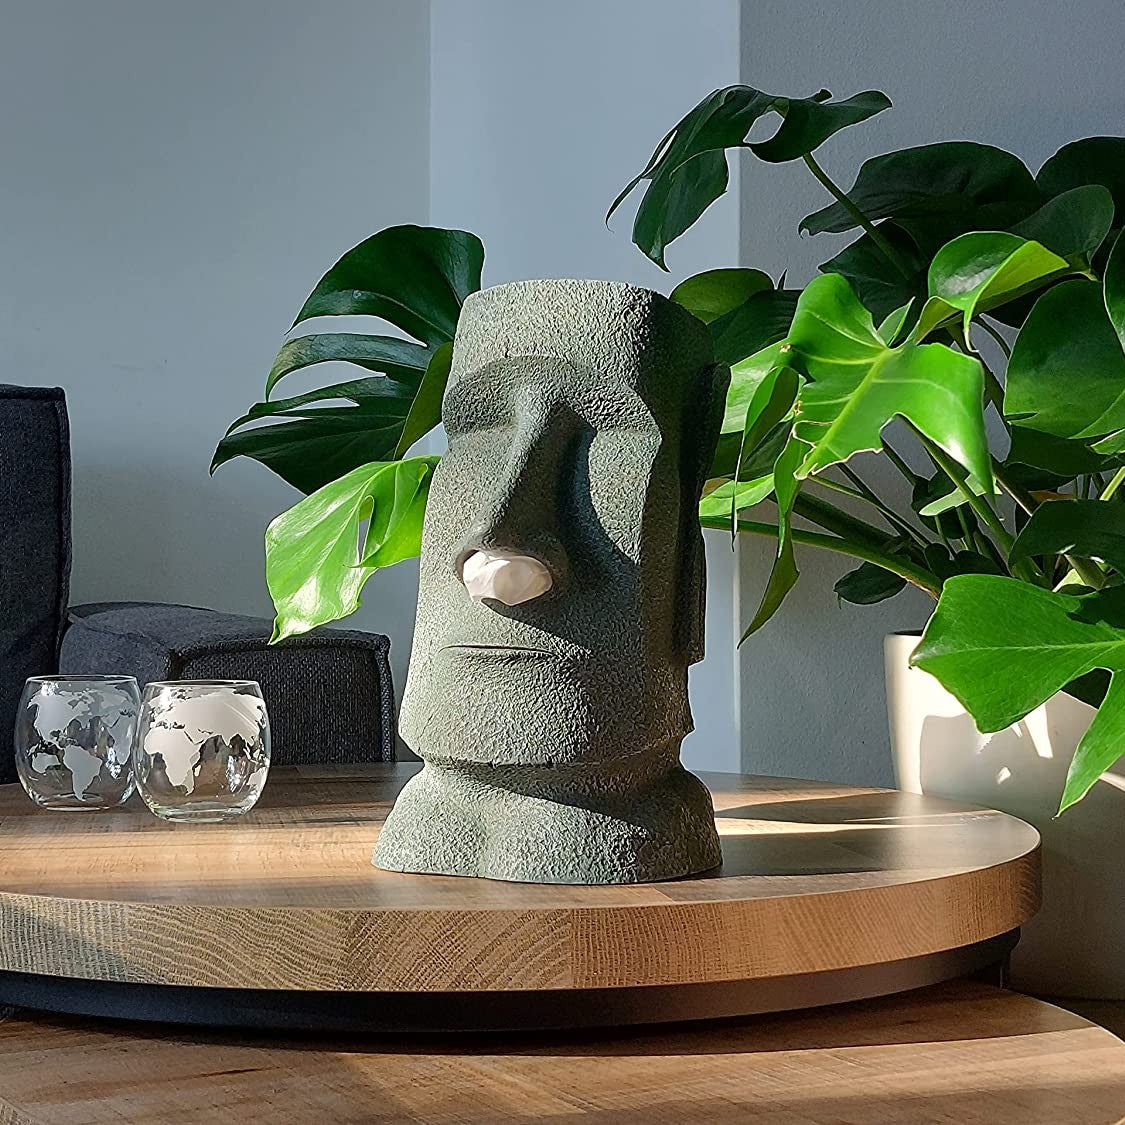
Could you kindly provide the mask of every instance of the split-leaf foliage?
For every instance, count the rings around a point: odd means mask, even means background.
[[[1078,802],[1125,749],[1125,401],[1125,138],[1093,137],[1066,145],[1033,174],[1018,156],[988,145],[959,141],[908,148],[868,159],[845,190],[819,163],[825,141],[890,104],[876,91],[835,102],[824,90],[810,99],[779,99],[744,86],[712,93],[678,123],[616,204],[643,184],[632,240],[656,264],[666,266],[667,249],[723,193],[727,172],[717,166],[745,149],[763,161],[801,160],[831,198],[796,224],[804,235],[856,233],[798,294],[785,332],[760,314],[742,323],[762,327],[723,339],[734,372],[724,431],[747,435],[764,400],[753,392],[784,366],[801,386],[786,420],[756,444],[741,442],[734,458],[722,442],[701,512],[704,525],[773,536],[779,547],[749,634],[762,626],[798,579],[793,543],[811,543],[860,561],[835,587],[840,598],[860,605],[881,601],[914,584],[938,601],[913,661],[937,677],[964,705],[983,731],[1000,731],[1063,689],[1100,707],[1071,764],[1059,810]],[[783,290],[734,288],[738,273],[715,269],[705,287],[708,305],[733,319],[739,307],[769,301],[782,317]],[[768,112],[781,117],[780,144],[748,140],[749,127]],[[689,277],[672,294],[693,294],[700,283]],[[887,472],[903,476],[901,489],[886,485]],[[876,458],[890,465],[871,483]],[[749,200],[769,223],[764,201]]]
[[[881,91],[789,97],[735,85],[708,95],[673,127],[609,210],[639,191],[632,240],[649,259],[667,269],[668,250],[728,188],[730,161],[744,150],[763,163],[801,162],[825,191],[824,205],[795,222],[802,235],[853,234],[803,288],[750,268],[723,266],[678,282],[670,295],[709,326],[719,359],[733,368],[722,432],[699,515],[704,526],[773,537],[775,560],[746,636],[768,623],[798,579],[797,550],[812,545],[854,558],[858,565],[834,587],[842,600],[869,605],[916,586],[938,602],[914,659],[959,698],[984,732],[1004,728],[1062,689],[1101,706],[1072,763],[1060,808],[1079,801],[1125,749],[1125,288],[1125,138],[1090,137],[1064,146],[1034,174],[1018,156],[988,145],[958,140],[903,149],[867,159],[846,189],[825,167],[833,138],[891,107]],[[216,451],[213,468],[237,456],[255,458],[309,496],[272,522],[267,537],[267,573],[281,637],[345,616],[358,606],[361,586],[376,570],[417,553],[428,486],[437,458],[409,456],[414,443],[437,425],[459,307],[481,283],[484,248],[467,232],[408,226],[381,231],[345,254],[319,282],[293,322],[340,315],[379,318],[372,332],[298,335],[283,342],[261,399],[233,424]],[[325,361],[362,370],[313,391],[278,393],[280,380]],[[750,199],[750,221],[777,222],[773,201]],[[887,472],[902,476],[902,488],[887,486]]]

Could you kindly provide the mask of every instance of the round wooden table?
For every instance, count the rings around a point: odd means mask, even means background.
[[[550,886],[392,873],[372,868],[369,857],[383,818],[414,765],[276,770],[258,807],[242,820],[223,825],[172,825],[155,819],[138,803],[106,813],[54,813],[35,808],[15,785],[0,788],[0,1002],[72,1012],[208,1023],[333,1029],[434,1030],[611,1025],[801,1008],[914,988],[1000,962],[1038,903],[1038,834],[1005,814],[911,794],[737,775],[704,775],[714,797],[725,862],[717,872],[668,883],[627,886]]]

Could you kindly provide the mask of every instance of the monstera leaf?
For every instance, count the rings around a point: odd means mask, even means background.
[[[1098,454],[1081,441],[1059,438],[1018,425],[1011,425],[1009,454],[1006,459],[1010,468],[1017,469],[1024,465],[1036,476],[1045,479],[1042,485],[1031,484],[1033,488],[1052,488],[1080,475],[1111,470],[1116,466],[1114,460]]]
[[[1103,282],[1104,290],[1104,300],[1109,319],[1124,349],[1125,347],[1125,234],[1119,235],[1107,260]]]
[[[721,430],[722,438],[733,438],[736,442],[730,464],[713,465],[712,474],[729,474],[734,479],[723,481],[714,479],[700,503],[700,516],[711,526],[722,526],[734,532],[734,517],[738,511],[755,505],[772,493],[774,468],[789,439],[794,401],[800,385],[799,375],[780,361],[781,347],[775,344],[733,368]]]
[[[700,518],[706,521],[713,526],[716,521],[721,521],[725,525],[731,518],[732,514],[756,505],[767,498],[773,491],[773,473],[750,480],[744,481],[731,480],[723,482],[702,497],[699,507]]]
[[[1016,156],[992,146],[960,141],[912,147],[869,159],[862,165],[852,188],[847,193],[851,203],[871,221],[893,218],[913,235],[927,255],[956,235],[973,228],[994,225],[1002,229],[1008,222],[989,223],[989,218],[1018,221],[1037,209],[1046,199],[1024,164]],[[860,225],[854,211],[836,202],[803,218],[799,229],[810,234],[848,231]]]
[[[378,372],[406,385],[417,385],[426,369],[432,354],[431,349],[421,344],[386,336],[351,333],[327,333],[296,337],[282,345],[267,377],[265,391],[268,399],[282,378],[295,371],[323,362],[344,361],[372,372]]]
[[[732,538],[737,532],[737,512],[753,506],[773,494],[778,510],[778,539],[775,559],[758,609],[742,638],[744,640],[769,620],[798,578],[791,534],[791,520],[800,486],[794,472],[805,452],[805,446],[792,437],[794,405],[802,384],[800,374],[785,363],[785,349],[775,344],[733,368],[723,424],[724,436],[738,438],[737,452],[727,469],[734,477],[713,487],[700,501],[700,517],[708,526],[729,528]]]
[[[722,364],[733,366],[761,351],[769,345],[783,340],[788,333],[800,291],[783,289],[770,289],[753,294],[738,306],[714,320],[709,326],[714,343],[716,359]]]
[[[231,426],[214,455],[211,472],[235,456],[247,456],[259,461],[300,491],[309,493],[355,467],[354,461],[388,460],[394,457],[417,392],[415,386],[385,376],[332,385],[289,398],[270,400],[256,404]],[[245,428],[247,424],[268,418],[280,419],[282,424]],[[317,405],[327,401],[336,405]]]
[[[774,361],[760,378],[756,372],[753,381],[753,391],[739,418],[737,407],[733,412],[735,424],[742,435],[742,455],[752,454],[783,419],[790,416],[801,382],[797,373],[783,362]],[[772,354],[780,358],[784,350],[770,348],[754,359],[760,362]],[[729,397],[723,425],[727,426],[732,404]]]
[[[752,619],[741,636],[740,645],[763,626],[776,612],[799,578],[792,536],[792,517],[800,485],[795,473],[805,451],[801,442],[791,437],[778,458],[772,475],[774,492],[778,513],[777,549],[770,573],[758,607]]]
[[[412,400],[407,416],[404,422],[394,454],[395,459],[404,457],[412,445],[437,425],[441,418],[442,402],[452,363],[453,344],[449,342],[442,345],[435,351]]]
[[[982,407],[983,375],[978,361],[938,344],[888,346],[845,278],[829,273],[812,281],[801,295],[787,340],[769,347],[735,367],[724,428],[731,431],[742,421],[743,433],[764,444],[760,431],[773,425],[770,438],[784,441],[770,474],[778,510],[778,549],[761,602],[742,638],[751,636],[774,614],[798,578],[791,523],[803,479],[863,451],[879,448],[882,429],[896,416],[903,416],[966,470],[969,486],[991,492],[992,480]],[[867,569],[853,575],[840,592],[857,600],[878,600],[902,589],[896,578]],[[724,493],[735,510],[768,494],[757,473],[746,473],[745,494],[734,484]],[[798,390],[792,434],[775,424]],[[796,369],[792,380],[781,377],[789,365]],[[811,380],[802,387],[795,376],[799,373]],[[897,329],[887,326],[892,339]]]
[[[891,262],[882,248],[866,232],[833,258],[821,264],[819,268],[822,273],[837,273],[847,278],[864,304],[878,321],[901,308],[904,318],[909,313],[916,317],[926,296],[926,261],[909,235],[892,221],[884,221],[876,227],[882,239],[892,247],[898,261]]]
[[[1059,195],[1075,187],[1094,184],[1100,185],[1109,191],[1120,219],[1125,219],[1125,137],[1090,137],[1066,144],[1046,161],[1037,174],[1036,179],[1041,188],[1049,195]]]
[[[878,319],[916,297],[921,286],[928,300],[920,315],[919,338],[962,315],[966,336],[973,316],[1012,302],[1075,270],[1089,271],[1091,258],[1104,239],[1112,222],[1113,206],[1108,192],[1100,186],[1079,187],[1047,203],[1027,219],[1015,225],[1012,231],[976,231],[957,236],[937,250],[926,271],[923,258],[913,240],[893,221],[884,221],[878,229],[895,250],[898,265],[892,263],[867,233],[820,268],[825,272],[839,272],[852,282],[864,304]]]
[[[929,266],[927,278],[927,296],[911,335],[918,342],[939,328],[949,327],[959,319],[966,340],[970,339],[972,319],[979,314],[1017,300],[1067,275],[1074,268],[1069,261],[1039,243],[1009,232],[993,231],[976,231],[959,236],[939,249]]]
[[[782,347],[780,343],[776,343],[731,366],[731,378],[726,397],[724,415],[721,425],[722,435],[743,434],[752,402],[762,384],[781,363]]]
[[[1125,607],[1125,588],[1118,587],[1082,596],[1054,592],[1007,577],[984,575],[960,575],[946,580],[937,606],[911,662],[935,676],[968,710],[983,733],[999,731],[1016,722],[1079,677],[1100,669],[1112,674],[1107,693],[1070,766],[1060,805],[1060,812],[1080,800],[1125,750]]]
[[[1017,338],[1008,367],[1004,412],[1014,424],[1060,438],[1095,439],[1117,435],[1125,428],[1125,353],[1105,308],[1102,287],[1095,281],[1074,279],[1053,287],[1038,299]],[[1120,448],[1112,442],[1094,444],[1097,450],[1108,453]]]
[[[894,596],[902,591],[907,585],[906,580],[876,565],[865,562],[839,579],[833,586],[834,591],[841,600],[860,605],[868,605],[875,604]]]
[[[1007,232],[973,232],[958,237],[941,248],[931,262],[928,273],[929,298],[918,321],[918,338],[960,314],[965,335],[969,337],[971,321],[976,315],[1012,300],[1070,272],[1067,260],[1038,243]]]
[[[364,465],[310,494],[270,523],[266,533],[266,579],[277,613],[273,640],[300,633],[349,615],[359,607],[362,587],[375,571],[419,554],[423,519],[431,476],[439,458],[423,457]]]
[[[1009,553],[1009,562],[1015,562],[1037,555],[1064,555],[1106,562],[1120,572],[1125,572],[1125,504],[1089,500],[1073,499],[1060,502],[1043,503],[1035,510],[1015,541]]]
[[[406,225],[380,231],[344,254],[319,282],[294,320],[294,326],[311,318],[336,315],[367,315],[381,318],[433,348],[453,338],[461,306],[468,295],[479,289],[484,257],[483,247],[477,237],[464,231]]]
[[[1070,262],[1087,268],[1112,227],[1115,209],[1112,194],[1102,185],[1092,184],[1070,189],[1051,199],[1032,215],[1012,227],[1012,233],[1038,242]]]
[[[799,291],[776,288],[768,275],[758,270],[739,268],[713,270],[689,278],[674,289],[670,297],[709,325],[718,361],[732,367],[753,356],[764,348],[783,339],[788,330]]]
[[[759,449],[771,433],[786,419],[791,419],[794,403],[801,384],[800,376],[791,368],[783,364],[771,369],[756,389],[746,412],[734,477],[736,481],[743,478],[743,466],[747,453],[751,455]],[[732,537],[735,533],[734,522],[737,505],[737,489],[731,503]]]
[[[464,298],[480,287],[484,250],[479,240],[468,232],[404,225],[379,232],[346,253],[322,278],[296,317],[295,325],[315,317],[342,315],[377,316],[415,339],[356,333],[328,333],[301,336],[283,343],[266,381],[266,397],[235,422],[216,448],[211,472],[233,457],[247,456],[262,463],[306,494],[366,463],[397,458],[440,421],[441,400],[449,370],[448,348]],[[323,362],[346,362],[377,376],[332,385],[304,394],[278,399],[272,397],[279,382],[294,372]]]
[[[938,344],[920,345],[910,340],[892,349],[877,333],[872,318],[844,278],[829,273],[813,280],[801,295],[787,342],[791,351],[790,362],[812,380],[801,393],[794,433],[810,446],[795,473],[800,480],[860,453],[879,449],[882,430],[894,417],[903,417],[966,470],[970,484],[984,492],[992,492],[992,474],[983,413],[983,374],[978,360]]]
[[[1125,349],[1125,231],[1118,237],[1107,260],[1103,282],[1104,302],[1109,319],[1121,345]],[[1093,445],[1094,452],[1104,455],[1116,455],[1125,452],[1125,429],[1116,431]],[[1111,413],[1112,422],[1117,423],[1125,414],[1125,410],[1118,405]],[[1108,363],[1112,353],[1111,349],[1106,349]]]
[[[692,110],[663,139],[642,171],[624,188],[610,208],[607,220],[641,181],[648,181],[634,221],[633,242],[654,262],[665,269],[665,248],[689,228],[712,202],[725,193],[729,178],[726,149],[748,147],[758,158],[768,162],[786,162],[809,154],[836,132],[869,118],[891,106],[888,97],[877,91],[867,91],[835,103],[826,90],[810,98],[790,98],[768,94],[748,86],[732,86],[712,92]],[[782,120],[773,137],[752,143],[745,140],[754,123],[771,112]]]
[[[741,305],[750,297],[759,292],[772,290],[774,286],[770,277],[762,271],[748,268],[722,268],[709,271],[690,277],[675,287],[670,295],[670,299],[678,303],[706,323],[710,323]]]

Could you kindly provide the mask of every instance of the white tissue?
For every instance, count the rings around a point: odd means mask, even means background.
[[[462,572],[462,580],[471,598],[478,603],[489,597],[510,606],[529,601],[547,592],[552,587],[552,577],[546,566],[537,559],[523,554],[499,550],[480,549],[474,552],[464,561]]]

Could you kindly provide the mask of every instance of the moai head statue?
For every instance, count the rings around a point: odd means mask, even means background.
[[[718,864],[718,844],[708,792],[678,764],[680,742],[691,729],[686,668],[702,656],[705,573],[697,503],[718,435],[729,372],[716,365],[707,328],[678,305],[651,291],[605,282],[533,281],[500,286],[470,296],[462,311],[442,414],[450,448],[434,474],[425,521],[415,637],[401,720],[402,736],[427,764],[402,792],[380,838],[374,862],[393,869],[548,882],[632,882],[674,877]]]

